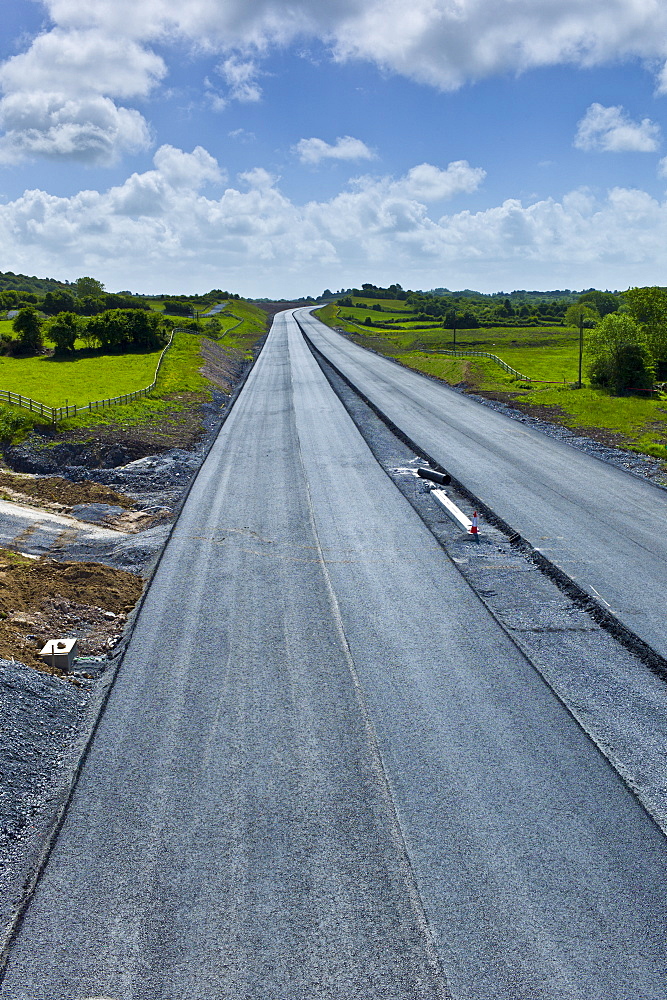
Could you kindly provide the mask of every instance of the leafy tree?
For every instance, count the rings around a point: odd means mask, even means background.
[[[164,323],[161,317],[154,312],[137,309],[124,310],[129,340],[135,346],[144,348],[160,346],[166,342],[166,335]]]
[[[127,347],[129,340],[129,336],[125,316],[123,310],[107,310],[92,317],[88,320],[87,329],[89,336],[96,338],[102,348],[107,350]]]
[[[78,314],[86,316],[93,316],[105,311],[106,307],[106,303],[104,297],[96,297],[85,295],[76,299],[74,309]]]
[[[70,311],[60,312],[49,324],[47,329],[48,335],[55,345],[55,354],[68,353],[74,351],[76,339],[79,331],[80,321],[78,316],[74,313]]]
[[[187,302],[180,302],[173,299],[164,299],[164,307],[165,313],[178,316],[184,316],[191,317],[193,313],[192,306]]]
[[[640,326],[631,316],[618,313],[610,313],[604,317],[590,334],[587,345],[587,352],[591,359],[588,368],[589,378],[594,385],[606,387],[616,394],[623,394],[628,388],[647,389],[652,387],[655,368],[650,354],[645,344]]]
[[[17,345],[18,353],[27,354],[33,354],[39,352],[43,346],[41,328],[41,317],[34,306],[28,306],[21,309],[13,322],[13,329],[17,336]]]
[[[94,327],[91,328],[90,321],[82,323],[79,332],[79,337],[84,343],[87,349],[91,350],[100,346],[100,342]]]
[[[103,349],[125,349],[131,346],[142,348],[160,346],[166,342],[164,323],[158,314],[140,309],[114,309],[105,311],[88,320],[86,335],[91,340],[97,340]]]
[[[667,364],[667,289],[654,286],[640,288],[636,287],[628,290],[624,295],[631,317],[640,325],[646,345],[654,360],[663,369]]]
[[[589,305],[596,310],[601,318],[608,314],[619,310],[620,302],[619,298],[611,292],[605,292],[597,290],[591,290],[580,295],[578,299],[578,304],[584,304]]]
[[[70,312],[74,309],[75,303],[74,297],[68,292],[63,290],[47,291],[42,304],[42,311],[48,315],[55,316],[59,313],[64,312]]]
[[[480,326],[478,320],[475,314],[470,310],[465,310],[460,317],[457,325],[461,329],[476,329]]]
[[[104,285],[96,279],[89,277],[81,277],[76,280],[73,286],[75,295],[79,300],[85,297],[98,298],[102,296],[104,292]]]
[[[460,325],[455,308],[450,308],[445,312],[443,323],[443,328],[448,329],[453,329],[460,326]]]
[[[0,292],[0,306],[4,309],[9,310],[17,307],[19,302],[19,293],[15,290],[10,289]]]
[[[588,304],[580,303],[569,306],[565,313],[564,320],[565,326],[579,328],[581,319],[583,319],[583,327],[587,329],[593,328],[600,317],[596,310]]]

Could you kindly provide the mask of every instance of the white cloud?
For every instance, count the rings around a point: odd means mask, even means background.
[[[638,152],[655,152],[658,148],[661,137],[660,127],[647,118],[639,122],[633,122],[621,106],[605,107],[598,103],[593,103],[587,110],[583,118],[579,121],[574,144],[577,148],[588,151],[619,152],[633,151]]]
[[[408,196],[427,203],[438,201],[462,193],[471,193],[477,189],[487,174],[482,168],[472,168],[466,160],[451,162],[445,171],[433,165],[426,163],[411,168],[405,178],[395,186]]]
[[[97,32],[54,30],[38,37],[27,52],[9,59],[0,69],[0,86],[4,92],[0,105],[0,124],[6,133],[0,139],[0,160],[5,162],[37,157],[69,159],[86,163],[111,164],[122,154],[146,148],[150,141],[149,128],[138,110],[118,106],[110,96],[123,98],[145,96],[166,72],[163,61],[130,40],[103,39]]]
[[[338,137],[333,145],[319,138],[300,139],[293,149],[303,164],[317,165],[324,159],[346,160],[346,161],[375,159],[375,154],[363,141],[350,136]]]
[[[259,71],[257,64],[254,60],[243,60],[234,55],[226,59],[221,65],[216,68],[229,88],[229,94],[231,98],[243,103],[250,103],[260,101],[262,92],[256,80]]]
[[[188,154],[170,145],[164,145],[156,151],[154,158],[154,164],[158,172],[168,184],[175,188],[183,187],[197,190],[206,183],[218,183],[222,181],[223,175],[217,162],[213,156],[201,146],[197,146],[192,153]]]
[[[439,228],[428,216],[424,202],[474,189],[484,172],[456,162],[445,170],[422,164],[398,179],[364,177],[329,202],[298,206],[280,192],[277,178],[261,167],[240,174],[235,185],[225,185],[224,175],[214,158],[199,146],[191,154],[165,145],[154,155],[154,168],[104,192],[86,191],[69,198],[58,198],[41,191],[29,191],[16,201],[0,206],[0,239],[19,267],[24,255],[31,257],[33,272],[41,260],[49,273],[92,268],[111,286],[136,287],[141,280],[169,284],[177,273],[186,273],[195,260],[197,276],[221,268],[255,272],[257,262],[270,262],[272,268],[302,280],[314,260],[317,267],[340,266],[341,259],[379,259],[434,252]],[[219,186],[217,194],[202,194],[204,184]],[[263,277],[267,269],[258,272],[258,295]],[[350,240],[355,244],[350,258]]]
[[[0,207],[0,240],[15,269],[68,276],[94,272],[107,286],[149,291],[227,287],[253,295],[289,295],[366,281],[395,281],[414,287],[477,287],[488,290],[511,287],[627,287],[632,284],[659,283],[667,267],[667,201],[659,201],[640,189],[614,188],[598,199],[587,189],[573,191],[561,200],[546,199],[527,206],[514,198],[480,212],[460,211],[441,215],[427,209],[441,197],[472,190],[483,174],[466,165],[452,163],[446,170],[420,164],[398,178],[361,178],[328,200],[299,205],[280,192],[278,179],[260,167],[246,172],[230,185],[214,158],[200,147],[189,153],[167,146],[156,151],[153,168],[105,191],[84,191],[68,199],[33,190]]]
[[[360,58],[440,87],[449,88],[496,73],[562,63],[592,65],[628,56],[667,59],[667,10],[660,0],[443,0],[334,0],[326,3],[316,0],[192,0],[188,5],[179,0],[96,0],[95,4],[83,5],[77,0],[46,0],[54,22],[75,30],[97,25],[107,32],[145,40],[177,34],[218,50],[259,51],[299,38],[319,38],[330,44],[338,58]]]
[[[12,94],[0,101],[0,121],[6,133],[0,137],[0,163],[16,162],[26,157],[58,158],[105,165],[113,163],[121,152],[134,152],[149,145],[150,139],[148,128],[141,114],[133,109],[119,108],[108,98],[96,95],[75,99],[56,93],[35,92],[31,94],[18,93]]]
[[[56,29],[37,37],[27,51],[11,58],[0,67],[0,86],[7,93],[38,91],[55,92],[70,96],[94,93],[123,98],[146,96],[154,86],[166,73],[166,66],[161,58],[134,41],[122,36],[107,37],[97,30],[81,31],[66,31]]]
[[[170,43],[223,56],[218,69],[227,90],[206,89],[212,107],[223,111],[230,100],[257,102],[261,97],[261,57],[273,47],[298,40],[319,39],[337,60],[358,59],[443,89],[455,89],[465,82],[507,72],[522,72],[534,67],[562,64],[590,66],[628,58],[640,58],[652,67],[667,63],[667,5],[657,0],[411,0],[410,5],[401,0],[226,0],[99,0],[85,5],[78,0],[43,0],[54,26],[36,37],[27,51],[0,65],[0,87],[7,99],[24,94],[29,103],[38,93],[82,101],[96,95],[118,102],[146,96],[165,76],[166,66],[153,47]],[[39,141],[14,134],[8,143],[16,156],[46,147],[52,155],[83,157],[87,122],[79,121],[80,132],[74,141],[52,141],[51,125]],[[646,148],[656,140],[652,122],[626,123],[605,137],[611,148]],[[107,132],[104,159],[112,159],[111,148],[123,153],[130,110],[117,106],[117,121]],[[658,77],[657,90],[667,92],[667,68]],[[99,136],[93,122],[92,158]]]

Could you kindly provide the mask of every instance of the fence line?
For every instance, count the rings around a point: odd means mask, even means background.
[[[522,381],[537,382],[545,384],[566,384],[566,380],[559,381],[555,380],[547,380],[537,379],[526,376],[507,364],[499,357],[488,352],[483,352],[467,350],[451,350],[447,349],[433,350],[421,347],[422,353],[439,354],[445,354],[453,356],[460,355],[481,357],[485,357],[497,363],[506,371]],[[373,328],[359,323],[353,320],[343,320],[347,323],[356,327],[366,333]],[[340,332],[344,333],[347,331],[341,330]],[[338,314],[337,318],[341,318]]]
[[[227,329],[221,331],[221,336],[225,336],[233,331],[244,322],[243,317],[239,318],[234,314],[229,312],[225,315],[238,321]],[[194,335],[206,334],[205,332],[198,328],[197,329],[191,328],[177,328],[175,332],[182,332]]]
[[[152,383],[145,388],[126,394],[101,400],[93,401],[79,405],[68,405],[53,407],[20,394],[0,389],[0,402],[4,402],[27,409],[51,420],[54,424],[62,420],[76,416],[78,412],[87,411],[91,412],[113,406],[126,404],[149,394],[156,386],[159,372],[167,350],[171,347],[175,333],[180,332],[178,328],[173,328],[169,340],[160,355]]]
[[[488,352],[484,352],[468,350],[451,350],[447,349],[435,350],[422,349],[424,353],[440,354],[444,354],[452,356],[471,356],[488,358],[498,364],[507,372],[522,381],[537,382],[547,384],[566,384],[566,379],[561,380],[563,381],[536,379],[525,375],[519,372],[494,354]]]

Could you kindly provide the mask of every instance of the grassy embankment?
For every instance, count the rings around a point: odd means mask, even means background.
[[[572,428],[604,436],[608,442],[662,459],[667,459],[667,400],[611,396],[603,390],[593,388],[587,383],[585,353],[583,389],[575,388],[578,378],[579,344],[578,331],[561,326],[517,327],[497,327],[456,331],[457,350],[489,351],[524,375],[544,383],[517,380],[489,359],[462,356],[457,358],[432,352],[453,348],[453,334],[440,324],[417,320],[402,301],[382,300],[382,312],[371,311],[376,300],[354,299],[354,308],[329,305],[318,311],[317,316],[330,326],[346,330],[356,343],[396,359],[407,366],[455,385],[465,383],[471,390],[497,394],[539,416],[539,408],[544,408],[544,417]],[[373,326],[365,324],[366,317],[372,318]]]
[[[234,300],[230,304],[235,315],[217,329],[204,320],[200,322],[201,334],[177,332],[160,370],[157,387],[153,394],[130,403],[100,411],[86,412],[59,424],[59,430],[114,424],[124,428],[148,423],[158,425],[161,420],[173,421],[178,410],[192,405],[199,398],[210,398],[210,383],[199,373],[203,363],[200,351],[201,335],[211,336],[224,347],[242,351],[245,355],[266,329],[266,314],[247,302]],[[82,342],[78,341],[75,355],[66,357],[42,356],[23,358],[0,357],[0,389],[16,392],[52,406],[80,404],[133,392],[152,383],[161,350],[121,354],[104,354],[98,350],[84,350]],[[28,411],[3,405],[0,409],[0,439],[19,439],[42,420]],[[0,321],[0,332],[11,333],[11,322]],[[173,326],[179,326],[179,317],[173,317]]]

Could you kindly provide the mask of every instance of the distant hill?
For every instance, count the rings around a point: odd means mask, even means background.
[[[16,274],[10,270],[6,272],[0,272],[0,291],[13,290],[24,292],[30,292],[42,296],[51,291],[55,291],[64,289],[68,287],[69,282],[58,281],[56,278],[39,278],[35,276],[29,276],[22,274]]]

